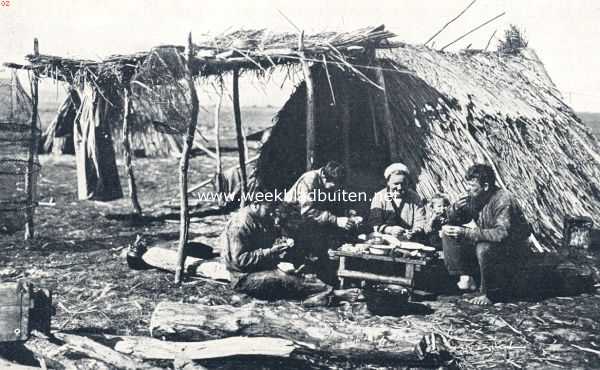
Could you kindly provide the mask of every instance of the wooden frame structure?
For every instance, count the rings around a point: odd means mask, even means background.
[[[306,145],[307,149],[306,168],[311,170],[314,165],[316,123],[311,63],[329,64],[356,75],[374,85],[378,85],[353,66],[352,61],[378,48],[389,48],[395,46],[387,40],[395,36],[382,25],[343,33],[327,32],[306,36],[302,33],[273,33],[266,30],[239,30],[220,36],[201,39],[194,44],[190,33],[186,47],[176,46],[160,46],[149,51],[126,55],[112,56],[100,61],[66,58],[36,53],[26,56],[30,64],[4,63],[8,68],[31,70],[37,76],[50,78],[73,85],[88,84],[98,93],[102,94],[102,83],[119,84],[118,89],[122,94],[123,118],[123,127],[122,139],[132,207],[137,215],[143,212],[137,198],[134,174],[131,162],[131,148],[129,143],[131,84],[144,62],[156,50],[163,48],[176,48],[181,60],[185,60],[185,72],[178,71],[178,78],[186,80],[191,102],[191,110],[187,128],[184,137],[184,146],[180,164],[180,199],[181,223],[179,249],[179,268],[176,273],[176,282],[181,282],[189,222],[188,205],[187,172],[189,164],[189,155],[196,129],[199,104],[194,82],[196,78],[233,74],[233,102],[243,191],[247,192],[246,159],[239,96],[238,80],[241,72],[252,70],[262,75],[272,68],[301,64],[308,90],[306,102],[307,122]],[[217,171],[220,171],[220,157],[216,153]],[[162,73],[159,68],[156,73]]]

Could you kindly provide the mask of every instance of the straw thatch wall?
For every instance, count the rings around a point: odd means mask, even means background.
[[[332,107],[328,80],[316,65],[317,104],[318,164],[330,159],[343,160],[340,116],[341,96],[349,95],[352,158],[351,163],[353,175],[349,179],[349,187],[373,191],[382,185],[382,168],[394,161],[404,161],[414,172],[417,191],[426,198],[440,191],[455,196],[464,190],[463,174],[468,166],[476,162],[492,163],[504,185],[518,196],[528,218],[540,239],[555,246],[561,236],[563,216],[569,214],[590,216],[600,223],[600,165],[599,146],[574,113],[565,103],[534,52],[528,49],[516,56],[482,53],[451,54],[409,45],[377,54],[383,66],[393,127],[386,127],[383,111],[383,92],[339,72],[331,78],[338,104]],[[302,171],[305,165],[304,107],[305,93],[302,84],[282,109],[269,141],[265,144],[258,166],[258,176],[268,186],[282,188],[289,186]],[[364,68],[363,73],[375,76],[373,68]]]

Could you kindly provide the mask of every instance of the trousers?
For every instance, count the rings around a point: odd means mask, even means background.
[[[331,287],[326,284],[313,275],[294,275],[288,274],[278,269],[248,273],[232,273],[232,288],[236,291],[261,299],[267,300],[290,299],[303,299],[315,294],[331,290]]]
[[[450,275],[475,275],[479,272],[480,284],[480,293],[500,297],[504,296],[510,293],[510,289],[512,285],[512,279],[516,274],[523,260],[525,248],[523,245],[515,246],[499,243],[487,242],[469,243],[445,236],[442,236],[442,243],[445,265]]]

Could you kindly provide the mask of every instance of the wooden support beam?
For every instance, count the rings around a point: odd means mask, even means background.
[[[239,98],[239,70],[235,69],[233,72],[233,95],[234,115],[235,121],[237,142],[238,146],[239,162],[242,178],[242,194],[246,194],[248,191],[246,168],[246,162],[244,144],[244,140],[242,126],[240,105]],[[242,195],[240,207],[244,206],[244,197]]]
[[[191,115],[184,140],[184,144],[180,161],[180,234],[177,259],[177,267],[175,273],[175,283],[180,285],[183,279],[184,267],[186,254],[185,247],[187,243],[189,228],[188,181],[188,171],[190,154],[193,143],[198,118],[199,108],[199,104],[197,92],[194,83],[192,72],[193,45],[191,31],[188,37],[188,50],[186,76],[186,81],[190,92],[191,106]]]
[[[132,163],[132,154],[130,142],[131,131],[130,130],[130,116],[132,107],[131,94],[131,90],[130,86],[126,86],[123,90],[123,116],[122,139],[124,160],[126,171],[128,175],[128,182],[131,204],[136,214],[141,216],[142,210],[137,197],[137,188]]]
[[[220,112],[222,101],[223,93],[222,84],[218,96],[217,101],[215,105],[214,116],[214,126],[215,144],[216,164],[215,172],[217,181],[216,182],[216,192],[220,193],[222,189],[221,177],[222,171],[221,153],[220,142]]]
[[[391,110],[389,104],[389,98],[387,93],[387,89],[383,70],[380,65],[376,70],[377,79],[379,85],[383,87],[383,96],[381,100],[383,107],[383,114],[384,126],[386,129],[388,141],[388,147],[391,161],[396,161],[399,150],[397,142],[396,131],[393,121]]]
[[[342,129],[343,153],[343,162],[346,170],[349,174],[351,167],[351,162],[350,157],[351,153],[350,146],[350,135],[351,127],[350,129],[351,121],[350,108],[351,100],[350,102],[351,95],[348,84],[343,78],[340,82],[341,88],[341,93],[342,97],[340,107],[340,118]]]
[[[304,75],[306,87],[306,169],[310,170],[314,169],[316,148],[315,107],[315,96],[313,76],[309,65],[304,53],[304,32],[302,31],[299,36],[299,45],[298,47],[300,60]]]
[[[28,158],[26,174],[25,185],[27,196],[26,214],[25,235],[24,234],[25,241],[34,237],[34,222],[33,217],[35,209],[35,188],[33,184],[36,169],[34,167],[34,159],[37,152],[38,136],[37,134],[38,130],[38,124],[37,120],[38,116],[38,73],[34,70],[31,83],[32,104],[31,127],[31,132]],[[34,56],[39,56],[39,46],[38,39],[34,37]]]

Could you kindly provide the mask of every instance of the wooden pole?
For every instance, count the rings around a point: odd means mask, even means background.
[[[501,17],[507,13],[503,12],[498,15],[490,19],[485,22],[474,28],[468,32],[462,35],[456,39],[442,47],[440,50],[441,51],[467,36],[495,20]]]
[[[137,189],[134,174],[132,163],[132,154],[130,142],[130,116],[132,107],[131,96],[131,90],[130,86],[126,86],[123,91],[123,117],[122,138],[122,142],[124,149],[124,160],[126,169],[128,176],[128,184],[131,202],[134,212],[138,215],[142,215],[142,210],[137,197]]]
[[[395,160],[398,154],[399,150],[397,142],[396,131],[394,126],[393,119],[389,103],[385,78],[382,68],[379,66],[376,70],[378,84],[384,88],[382,102],[383,106],[384,120],[384,126],[386,129],[386,135],[388,139],[388,144],[390,155],[390,160]]]
[[[375,102],[375,96],[377,92],[370,88],[367,92],[368,96],[368,100],[369,108],[371,119],[372,129],[374,140],[374,145],[379,146],[381,142],[380,138],[378,125],[377,120],[377,114]],[[376,53],[376,49],[372,48],[367,49],[367,54],[369,65],[375,66],[377,62]]]
[[[240,207],[244,207],[244,196],[248,191],[246,168],[246,163],[244,147],[244,140],[242,128],[241,114],[239,98],[239,70],[235,69],[233,72],[233,95],[234,115],[235,121],[237,142],[239,158],[239,162],[242,178],[242,195]]]
[[[25,235],[24,234],[25,241],[34,237],[34,224],[33,217],[35,209],[34,204],[35,203],[34,194],[35,190],[33,185],[34,177],[34,160],[37,149],[37,129],[38,107],[38,76],[36,71],[34,69],[33,74],[31,87],[32,99],[31,134],[25,182],[25,186],[27,194],[26,214]],[[39,46],[38,39],[34,37],[34,55],[39,57]]]
[[[192,71],[193,45],[191,31],[188,37],[188,52],[186,80],[190,91],[191,105],[191,115],[184,141],[180,162],[180,234],[177,258],[177,265],[175,273],[175,283],[180,285],[183,279],[184,266],[186,254],[185,248],[187,241],[189,226],[189,215],[188,194],[187,190],[188,186],[188,176],[189,158],[194,139],[199,110],[199,104],[198,97],[194,82]]]
[[[342,95],[340,111],[340,117],[342,128],[343,152],[344,158],[343,162],[346,170],[349,174],[350,170],[350,118],[350,93],[347,82],[345,80],[341,80],[341,85]]]
[[[312,74],[310,67],[305,57],[303,40],[304,32],[301,32],[299,38],[299,45],[298,47],[300,59],[304,75],[306,87],[306,169],[309,170],[314,169],[316,141],[315,119],[314,96],[314,86]]]
[[[220,121],[219,117],[221,108],[223,91],[221,87],[215,107],[214,116],[215,151],[216,157],[216,167],[215,171],[216,179],[216,192],[219,193],[222,191],[222,167],[220,145]]]
[[[441,33],[444,29],[463,15],[476,1],[477,0],[474,0],[465,8],[455,17],[449,21],[438,31],[426,41],[423,45],[426,45]]]

